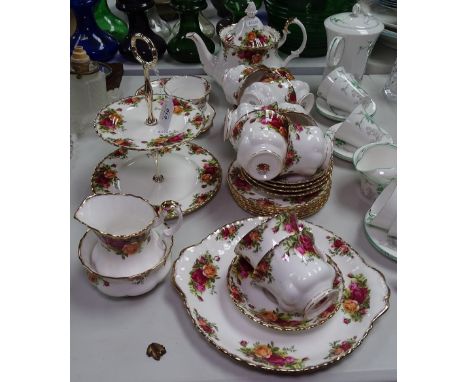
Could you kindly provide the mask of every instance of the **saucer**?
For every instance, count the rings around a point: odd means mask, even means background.
[[[333,140],[333,152],[335,156],[341,159],[353,163],[353,156],[355,152],[359,147],[354,146],[338,138],[334,137]],[[385,139],[382,139],[381,142],[393,143],[393,139],[389,133],[385,130],[381,128],[378,128],[386,135]],[[341,123],[336,124],[329,128],[331,129],[338,129]]]
[[[371,217],[370,218],[371,209],[369,209],[366,214],[364,220],[364,230],[367,238],[371,245],[380,253],[394,261],[397,261],[397,239],[392,237],[388,236],[388,230],[384,230],[369,224]]]
[[[236,256],[229,267],[228,272],[227,281],[231,299],[241,312],[254,321],[267,327],[282,331],[298,331],[310,329],[322,324],[332,317],[340,307],[340,303],[333,303],[324,311],[319,315],[311,319],[306,319],[302,313],[296,312],[288,312],[281,310],[277,303],[261,289],[255,286],[255,282],[253,277],[254,271],[250,264],[242,256]],[[340,293],[339,301],[341,301],[342,281],[342,276],[337,276],[333,287],[339,287]],[[335,266],[336,275],[342,275],[338,268]],[[306,266],[306,262],[302,263]]]
[[[329,106],[327,102],[322,97],[317,97],[316,102],[316,107],[318,112],[323,116],[329,119],[337,121],[343,121],[349,116],[350,112],[346,112]],[[366,112],[371,116],[375,114],[376,110],[376,105],[372,99],[366,108]]]
[[[151,290],[166,277],[170,270],[171,265],[170,256],[173,243],[173,238],[162,238],[164,245],[164,250],[162,256],[144,271],[126,276],[119,277],[105,276],[100,274],[94,267],[91,257],[96,247],[100,242],[94,232],[88,229],[80,241],[78,249],[78,256],[81,263],[87,274],[88,281],[102,293],[113,297],[136,296],[149,292]]]
[[[92,250],[90,260],[92,265],[96,272],[103,276],[116,277],[124,277],[140,273],[152,267],[163,259],[165,251],[164,243],[157,233],[156,234],[152,231],[140,252],[129,256],[120,256],[108,250],[98,241]]]
[[[158,160],[158,166],[164,177],[163,182],[157,183],[153,180],[156,168],[154,159],[151,154],[132,151],[122,148],[115,151],[103,159],[97,166],[91,178],[91,188],[94,193],[127,193],[141,196],[155,206],[166,200],[174,200],[178,202],[184,215],[199,209],[210,201],[216,194],[221,186],[222,178],[222,171],[218,160],[207,150],[193,143],[188,143],[166,150]],[[171,218],[176,216],[171,214]]]
[[[166,98],[163,94],[154,96],[153,110],[154,116],[159,122],[153,126],[148,126],[145,122],[148,115],[146,102],[144,96],[135,96],[123,98],[106,106],[99,111],[94,121],[94,129],[103,140],[116,146],[139,151],[159,150],[174,146],[193,139],[200,134],[205,125],[205,121],[203,113],[197,106],[183,99],[172,97],[173,107],[172,117],[169,121],[169,125],[165,129],[161,124],[160,112]]]
[[[375,321],[389,308],[389,289],[381,272],[367,265],[358,253],[343,240],[331,232],[305,221],[300,222],[311,230],[316,240],[316,245],[333,259],[342,273],[344,280],[343,301],[339,310],[324,324],[314,330],[302,331],[301,333],[276,331],[258,324],[241,314],[232,302],[227,287],[227,271],[235,256],[234,248],[243,236],[266,219],[257,217],[237,221],[219,228],[199,243],[183,250],[173,266],[173,282],[197,331],[212,345],[222,353],[243,364],[257,368],[279,373],[293,373],[318,370],[343,360],[357,348],[369,334]]]
[[[228,173],[227,180],[229,188],[234,199],[239,206],[251,214],[264,216],[286,212],[295,214],[300,218],[314,214],[323,207],[329,197],[331,185],[331,180],[326,182],[319,191],[305,196],[291,196],[285,197],[268,195],[259,188],[252,186],[242,174],[241,168],[235,160],[229,168]]]

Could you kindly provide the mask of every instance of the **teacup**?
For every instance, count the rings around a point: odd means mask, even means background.
[[[290,112],[285,114],[291,121],[289,128],[289,135],[288,150],[285,165],[282,175],[293,173],[308,176],[315,174],[317,171],[328,167],[333,147],[332,139],[325,135],[310,116],[299,113]]]
[[[361,87],[359,82],[349,73],[344,73],[346,74],[338,77],[333,85],[329,88],[326,100],[328,105],[330,106],[346,112],[352,112],[358,105],[362,104],[366,105],[371,102],[371,98]]]
[[[361,189],[364,195],[374,201],[377,197],[392,180],[397,178],[397,148],[395,144],[378,142],[360,147],[353,155],[353,163],[355,168],[361,175]]]
[[[254,270],[253,279],[256,285],[262,288],[272,295],[281,309],[285,311],[302,313],[306,319],[311,319],[319,315],[332,304],[336,303],[339,297],[339,289],[335,287],[335,281],[338,275],[330,258],[319,252],[315,245],[313,234],[306,228],[302,228],[300,232],[292,234],[284,239],[266,254]]]
[[[292,103],[298,103],[310,112],[313,105],[314,98],[311,104],[310,87],[306,82],[296,80],[286,81],[280,80],[275,80],[267,83],[263,82],[257,82],[252,84],[245,89],[240,99],[240,103],[250,103],[254,105],[269,105],[275,103],[281,103],[285,102]]]
[[[241,133],[235,129],[240,124],[236,124],[233,130],[233,138],[238,141],[237,146],[237,162],[244,168],[247,173],[255,179],[264,181],[272,179],[279,175],[283,170],[288,144],[288,120],[277,112],[270,110],[262,110],[249,113],[245,116]]]
[[[222,87],[227,101],[236,106],[239,102],[239,97],[241,90],[252,83],[260,81],[269,75],[270,69],[263,65],[251,66],[241,64],[225,71],[222,81]]]
[[[317,93],[317,97],[320,97],[326,100],[330,89],[335,83],[339,77],[343,77],[347,74],[346,73],[345,69],[343,67],[339,67],[337,68],[336,68],[332,71],[324,76],[319,86]]]
[[[353,146],[358,148],[370,143],[381,142],[386,142],[393,143],[392,137],[378,126],[373,119],[367,112],[363,105],[361,104],[357,106],[340,126],[336,132],[335,137]]]
[[[184,99],[190,101],[202,110],[204,110],[208,101],[211,88],[210,84],[205,78],[194,76],[173,76],[164,83],[164,90],[166,94]]]
[[[172,201],[162,202],[157,212],[147,201],[140,197],[129,194],[109,194],[91,195],[85,199],[75,213],[74,217],[93,231],[99,239],[102,246],[109,251],[124,258],[139,253],[147,243],[151,230],[162,224],[168,212],[174,209],[178,217],[176,223],[170,228],[163,231],[163,236],[170,237],[179,229],[183,219],[179,203]]]
[[[246,259],[253,268],[256,268],[258,264],[267,253],[284,239],[293,234],[300,232],[301,227],[295,214],[278,214],[268,219],[250,231],[239,241],[234,250],[236,254]]]
[[[370,219],[367,223],[371,225],[380,228],[384,230],[390,230],[397,218],[397,180],[395,179],[384,189],[374,202],[370,210]]]

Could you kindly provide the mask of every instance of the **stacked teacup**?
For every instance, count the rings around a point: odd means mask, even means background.
[[[249,317],[266,326],[281,330],[304,330],[322,324],[338,310],[342,286],[341,272],[329,256],[322,253],[317,249],[312,231],[302,225],[295,215],[281,214],[268,219],[245,235],[235,247],[236,258],[228,271],[228,281],[231,297],[238,308]]]
[[[308,115],[314,103],[314,98],[307,83],[295,80],[293,75],[287,69],[257,68],[247,67],[242,70],[248,74],[240,77],[240,85],[235,89],[233,84],[229,89],[235,93],[239,103],[237,107],[228,111],[225,120],[225,139],[229,139],[237,153],[237,158],[233,166],[240,169],[241,176],[256,189],[260,198],[265,197],[269,208],[260,206],[255,200],[250,200],[240,193],[234,185],[230,184],[230,189],[239,205],[253,214],[268,215],[284,211],[297,212],[305,216],[317,212],[325,203],[329,193],[332,166],[331,159],[333,142],[329,135],[324,134],[312,118]],[[273,198],[288,198],[291,204],[281,206],[275,205]],[[300,203],[304,211],[298,212]]]

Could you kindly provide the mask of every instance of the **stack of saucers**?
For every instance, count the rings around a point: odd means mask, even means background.
[[[328,169],[320,171],[312,176],[308,177],[296,175],[288,175],[276,178],[269,181],[260,181],[252,178],[236,161],[232,163],[228,173],[228,185],[234,199],[241,208],[254,215],[268,216],[284,212],[294,213],[301,218],[314,214],[320,210],[325,204],[329,198],[331,186],[331,179],[333,164],[331,160]]]

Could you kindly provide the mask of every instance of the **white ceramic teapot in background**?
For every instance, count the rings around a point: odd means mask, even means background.
[[[330,16],[324,22],[327,35],[327,44],[328,48],[326,61],[328,66],[325,69],[324,75],[326,75],[331,71],[338,66],[344,67],[346,71],[354,75],[357,80],[361,80],[365,70],[368,58],[380,34],[384,28],[383,23],[375,17],[366,15],[361,12],[361,8],[359,4],[355,4],[351,13],[348,12]]]
[[[201,62],[206,73],[211,76],[222,86],[223,76],[226,70],[242,64],[249,65],[261,64],[271,67],[285,67],[293,59],[299,57],[305,47],[307,40],[307,33],[303,24],[296,18],[287,22],[284,28],[282,37],[279,32],[269,26],[263,25],[259,18],[256,16],[257,10],[253,2],[249,2],[246,11],[246,16],[240,20],[237,24],[230,25],[222,29],[219,35],[222,45],[216,58],[209,52],[200,36],[193,32],[187,33],[186,37],[194,41],[196,45]],[[285,60],[282,60],[278,54],[278,48],[282,46],[286,40],[288,33],[288,27],[292,24],[297,24],[303,33],[303,40],[299,48],[291,53]]]

